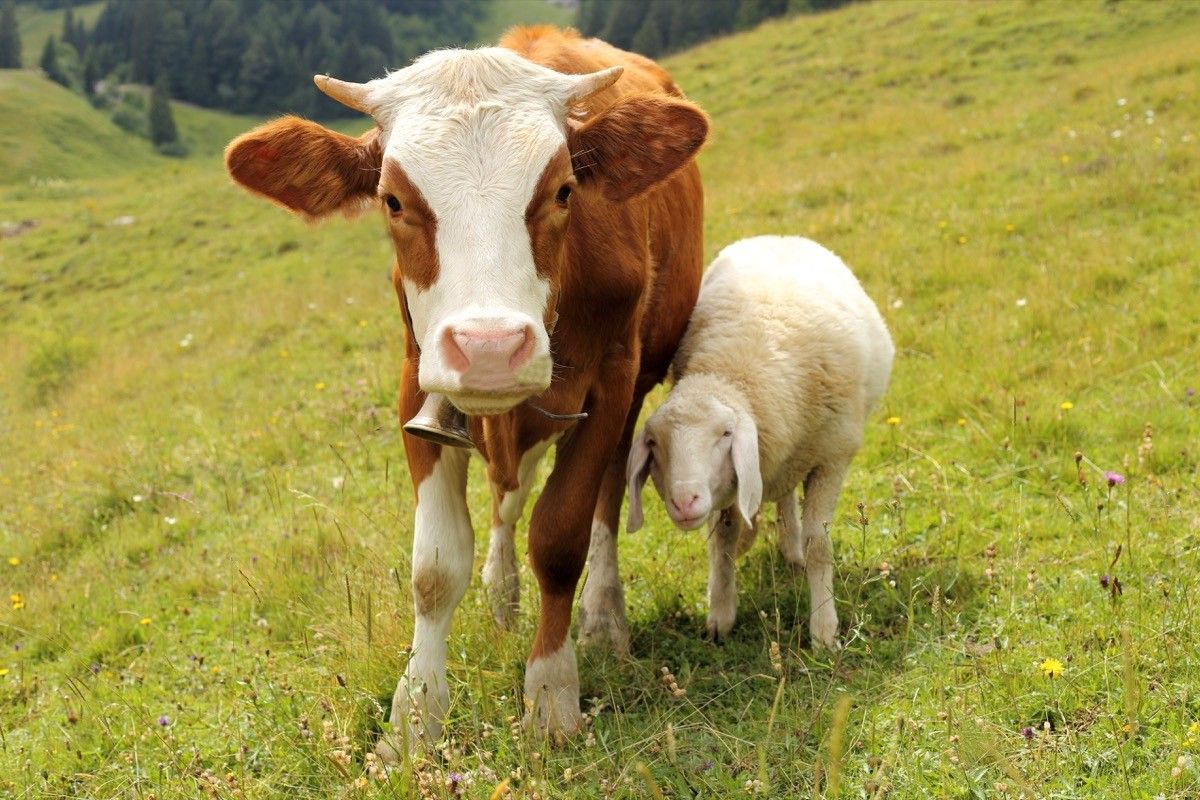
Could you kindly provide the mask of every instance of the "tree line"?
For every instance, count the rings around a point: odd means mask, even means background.
[[[787,14],[820,11],[843,5],[854,0],[702,0],[695,2],[680,0],[580,0],[578,24],[583,34],[600,38],[616,46],[653,57],[685,49],[708,39],[755,26],[765,20]]]
[[[148,130],[150,117],[164,118],[161,108],[150,114],[123,88],[133,84],[154,86],[157,100],[172,97],[204,106],[251,114],[288,112],[324,119],[350,113],[312,88],[311,75],[326,72],[347,80],[361,81],[380,76],[386,68],[402,66],[431,48],[470,44],[486,8],[480,0],[108,0],[91,31],[72,14],[71,0],[34,0],[41,8],[66,8],[61,35],[46,42],[39,65],[49,78],[90,96],[99,105],[115,105],[114,121],[162,143],[173,141]],[[843,0],[580,0],[577,24],[583,33],[650,56],[657,56],[788,13],[818,10],[844,4]],[[12,0],[4,0],[0,21],[0,67],[20,65],[20,44]]]

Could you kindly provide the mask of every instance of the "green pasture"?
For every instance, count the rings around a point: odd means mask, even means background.
[[[412,632],[408,563],[413,504],[394,407],[404,334],[388,277],[391,246],[376,216],[309,227],[230,185],[219,159],[220,144],[253,121],[178,109],[192,157],[166,160],[33,72],[0,72],[0,360],[0,662],[0,797],[43,798],[524,798],[1194,798],[1200,795],[1200,122],[1200,4],[1184,2],[908,2],[904,0],[778,21],[668,59],[678,83],[713,116],[713,135],[704,152],[708,253],[752,233],[803,233],[833,248],[855,269],[883,311],[899,349],[893,382],[850,475],[833,529],[844,649],[832,656],[808,649],[808,588],[777,558],[771,528],[739,566],[740,624],[721,646],[704,641],[704,538],[675,531],[650,493],[647,527],[621,541],[633,654],[579,653],[588,732],[558,748],[520,730],[522,670],[535,623],[533,575],[523,566],[523,608],[513,631],[495,629],[477,580],[460,607],[449,646],[453,709],[444,746],[406,771],[383,775],[369,759]],[[481,565],[490,507],[478,463],[469,486]],[[664,666],[685,691],[680,697],[663,685]]]

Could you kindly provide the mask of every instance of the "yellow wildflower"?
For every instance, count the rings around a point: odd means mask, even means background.
[[[0,677],[4,677],[5,676],[9,673],[9,669],[7,668],[0,668]]]
[[[1006,232],[1012,233],[1015,229],[1015,225],[1011,223],[1007,223],[1005,227]]]
[[[360,328],[364,328],[368,327],[368,323],[365,319],[359,321],[359,326]]]
[[[325,390],[326,386],[325,382],[321,381],[317,381],[314,385],[314,388],[318,391]]]
[[[144,617],[140,619],[139,624],[143,626],[146,626],[151,624],[153,620],[151,617]]]
[[[10,595],[10,602],[13,610],[19,610],[23,608],[25,604],[22,595],[18,593],[14,593]]]
[[[1060,158],[1061,163],[1065,166],[1070,163],[1071,157],[1067,154],[1063,154]]]
[[[20,565],[20,558],[15,556],[8,557],[8,564],[14,567]]]
[[[1046,677],[1051,678],[1061,677],[1064,669],[1062,662],[1057,659],[1051,658],[1047,658],[1040,664],[1039,668]]]
[[[944,229],[946,228],[948,224],[946,220],[939,220],[938,225],[939,229]]]
[[[967,235],[963,234],[958,237],[958,243],[961,245],[968,243],[969,239]]]
[[[1063,401],[1060,405],[1060,409],[1066,411],[1070,411],[1074,406],[1073,402],[1069,401]]]
[[[965,427],[967,423],[967,419],[959,417],[957,421],[957,425],[961,427]]]
[[[887,418],[886,423],[891,426],[896,426],[900,425],[901,419],[899,416],[892,416]]]

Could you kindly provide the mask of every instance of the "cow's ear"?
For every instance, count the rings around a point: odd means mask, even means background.
[[[627,96],[584,124],[570,127],[568,138],[575,174],[582,181],[600,181],[605,198],[614,201],[622,201],[642,193],[671,175],[691,158],[705,141],[708,130],[708,118],[698,107],[686,101],[655,94]]]
[[[351,214],[363,210],[376,195],[382,156],[376,127],[356,139],[330,130],[312,122],[291,116],[275,120],[238,137],[227,148],[225,154],[226,168],[233,179],[246,188],[273,201],[310,220],[315,220],[336,212]]]

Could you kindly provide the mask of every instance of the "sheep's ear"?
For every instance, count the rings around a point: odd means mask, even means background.
[[[643,526],[643,513],[641,501],[641,493],[649,474],[651,453],[646,444],[646,434],[644,429],[634,437],[627,462],[628,509],[627,532],[637,532]]]
[[[739,415],[732,437],[731,452],[734,471],[738,481],[737,502],[739,512],[749,526],[753,526],[753,518],[761,505],[763,488],[760,467],[757,427],[753,420],[747,415]]]

